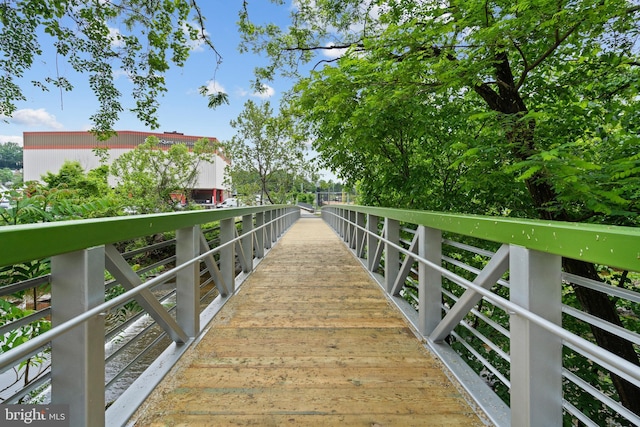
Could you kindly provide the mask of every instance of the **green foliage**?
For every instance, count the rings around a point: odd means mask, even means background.
[[[4,168],[0,169],[0,184],[5,184],[9,182],[12,182],[13,180],[14,175],[12,170],[8,168]]]
[[[272,61],[255,73],[258,81],[275,77],[278,70],[295,76],[301,63],[317,61],[311,76],[300,79],[289,102],[304,123],[325,165],[357,188],[362,204],[542,218],[552,220],[638,225],[640,217],[640,191],[638,145],[640,106],[640,58],[637,47],[640,9],[635,1],[617,0],[602,2],[592,0],[516,2],[486,1],[374,1],[342,0],[325,2],[298,0],[291,11],[293,25],[286,29],[251,23],[248,6],[241,14],[242,48],[266,53]],[[616,391],[623,403],[639,414],[638,387],[617,382]],[[631,345],[613,346],[606,334],[598,334],[598,344],[637,363],[637,350]],[[585,304],[592,313],[617,324],[619,310],[598,299],[598,304]],[[578,407],[592,414],[599,413],[599,405],[589,396],[580,397]],[[609,377],[599,373],[589,378],[610,393]],[[573,260],[564,260],[567,270],[582,271]],[[592,331],[579,327],[575,331],[592,340]],[[328,60],[314,55],[329,50],[334,58]],[[588,270],[589,279],[599,280],[594,270]],[[478,342],[461,331],[461,339]],[[593,419],[600,423],[607,417],[599,414]]]
[[[48,171],[46,175],[42,176],[42,180],[46,183],[49,189],[69,189],[75,192],[74,196],[81,199],[98,199],[106,197],[112,192],[107,180],[109,171],[107,166],[101,166],[86,173],[78,161],[65,161],[56,175]]]
[[[10,190],[6,195],[10,200],[10,208],[0,208],[0,225],[12,225],[96,217],[111,215],[116,211],[116,207],[108,197],[102,198],[86,199],[76,191],[69,189],[64,186],[49,188],[36,182],[30,182],[23,190]]]
[[[23,162],[23,149],[19,144],[11,142],[4,143],[0,143],[0,169],[7,168],[13,170],[21,169]],[[1,180],[0,183],[8,181]]]
[[[42,276],[50,273],[50,262],[49,258],[44,260],[36,260],[26,263],[7,266],[0,268],[0,286],[12,284]],[[22,292],[21,294],[17,296],[22,296]]]
[[[28,324],[14,329],[0,337],[0,353],[6,352],[51,329],[51,322],[44,319],[39,319]],[[44,370],[44,365],[48,360],[46,355],[51,350],[47,350],[30,357],[19,364],[14,370],[16,372],[15,383],[7,385],[9,387],[21,381],[25,386],[37,378]],[[5,325],[34,313],[32,310],[24,310],[0,298],[0,326]],[[34,376],[30,370],[35,367],[40,369]]]
[[[116,192],[125,207],[137,213],[148,213],[160,211],[171,211],[177,209],[175,195],[182,195],[187,196],[195,184],[198,177],[198,167],[203,162],[213,162],[218,145],[205,138],[196,141],[191,151],[185,144],[174,144],[166,150],[161,147],[159,139],[154,136],[150,136],[135,149],[123,154],[114,161],[111,167],[111,172],[118,182]]]
[[[4,352],[16,347],[34,337],[51,329],[50,322],[43,320],[33,322],[24,327],[18,328],[5,335],[0,343],[0,349]],[[23,310],[0,298],[0,327],[13,321],[20,319],[35,312],[31,310]]]
[[[301,62],[319,60],[309,78],[300,79],[291,101],[309,129],[309,135],[326,166],[357,187],[363,203],[479,213],[504,213],[511,215],[625,224],[638,224],[638,180],[637,145],[638,90],[640,83],[637,51],[633,47],[638,34],[636,21],[640,8],[625,0],[604,3],[587,0],[564,3],[545,1],[509,5],[498,2],[454,2],[446,6],[437,2],[371,2],[367,7],[358,1],[319,2],[300,0],[292,10],[293,26],[286,30],[250,23],[248,6],[240,15],[244,49],[268,53],[271,63],[255,72],[258,80],[273,78],[278,70],[295,75]],[[336,56],[323,67],[315,52],[329,50]]]
[[[250,100],[245,103],[244,111],[230,124],[238,132],[225,146],[225,152],[232,161],[228,171],[233,186],[238,194],[251,199],[257,194],[270,203],[284,203],[289,201],[292,192],[299,181],[314,172],[310,165],[304,159],[304,147],[295,123],[290,115],[283,113],[275,117],[268,101],[258,105]]]
[[[89,84],[99,104],[98,110],[91,117],[95,131],[101,139],[113,135],[113,127],[124,108],[121,102],[121,94],[114,82],[114,69],[119,68],[128,76],[133,85],[132,93],[135,104],[131,109],[145,125],[155,128],[159,126],[156,115],[162,93],[166,91],[164,75],[171,65],[182,67],[190,54],[190,43],[202,43],[211,47],[219,61],[219,57],[201,25],[203,20],[196,2],[184,0],[158,1],[137,0],[105,1],[18,0],[3,3],[0,9],[0,18],[3,24],[0,30],[0,50],[3,54],[0,63],[0,115],[10,116],[16,109],[16,102],[26,100],[20,82],[39,60],[44,40],[50,41],[55,49],[57,61],[66,61],[74,71],[86,75]],[[65,75],[58,73],[52,76],[44,75],[30,83],[46,92],[53,89],[69,91],[74,88]],[[193,11],[200,25],[194,24],[189,17]],[[119,28],[119,32],[110,31],[112,27]],[[42,32],[46,33],[50,38],[41,37]]]

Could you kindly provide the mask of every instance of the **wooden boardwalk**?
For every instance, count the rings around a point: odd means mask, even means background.
[[[141,408],[134,418],[136,426],[215,426],[238,425],[271,426],[292,425],[317,426],[457,426],[484,425],[442,371],[442,367],[424,348],[397,310],[386,300],[382,291],[324,222],[317,218],[302,218],[287,233],[212,322],[202,340],[184,356]]]

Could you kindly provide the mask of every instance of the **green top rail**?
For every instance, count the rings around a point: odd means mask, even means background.
[[[457,214],[426,211],[408,210],[350,205],[332,205],[325,208],[343,209],[425,226],[449,232],[496,242],[512,244],[565,257],[632,271],[640,271],[640,228],[553,221]]]
[[[74,251],[100,245],[114,243],[149,235],[236,217],[281,209],[291,208],[293,205],[271,205],[265,206],[192,211],[79,220],[9,226],[0,226],[0,267]]]

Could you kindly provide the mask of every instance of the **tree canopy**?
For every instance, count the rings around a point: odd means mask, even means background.
[[[272,60],[265,66],[256,70],[256,86],[282,73],[299,79],[290,103],[308,129],[310,139],[328,167],[358,187],[365,203],[378,205],[543,218],[553,220],[635,225],[640,223],[640,70],[640,5],[634,0],[530,0],[511,2],[498,0],[400,1],[376,0],[297,0],[291,12],[292,26],[256,25],[251,18],[251,2],[245,1],[241,14],[242,48],[266,53]],[[605,295],[580,286],[573,286],[575,296],[585,311],[620,326],[614,302]],[[594,327],[590,330],[598,344],[638,365],[638,356],[630,343]],[[623,405],[640,414],[639,389],[615,375],[610,376]],[[571,259],[563,259],[564,271],[595,280],[602,280],[594,265]],[[310,76],[304,76],[300,64],[316,61]]]
[[[25,73],[32,69],[43,49],[43,43],[51,43],[59,59],[67,61],[74,70],[87,75],[89,84],[99,103],[99,109],[90,117],[98,135],[105,138],[113,133],[113,127],[124,107],[121,102],[121,94],[114,83],[114,73],[118,68],[127,75],[133,84],[134,106],[130,108],[143,123],[153,129],[159,126],[156,115],[161,94],[166,91],[164,74],[171,65],[182,66],[189,55],[191,42],[209,45],[215,55],[215,63],[221,58],[203,28],[203,18],[195,0],[150,1],[146,0],[119,0],[97,1],[69,0],[10,0],[0,4],[0,50],[3,54],[0,64],[0,115],[11,116],[16,109],[16,101],[26,100],[22,86]],[[53,89],[67,91],[74,89],[71,83],[63,74],[42,76],[30,83],[46,91]],[[227,102],[220,94],[214,94],[211,104]],[[126,29],[113,32],[111,26]]]
[[[302,61],[318,61],[310,77],[301,79],[294,100],[312,132],[316,147],[328,166],[347,179],[360,181],[365,200],[395,206],[416,206],[415,196],[440,191],[440,204],[418,203],[421,207],[473,212],[501,212],[554,219],[637,224],[639,167],[637,114],[640,73],[637,44],[639,7],[628,1],[597,2],[591,1],[566,2],[546,1],[507,3],[498,1],[402,2],[344,0],[327,2],[299,1],[292,13],[294,25],[286,31],[270,25],[258,26],[250,22],[250,2],[246,2],[240,25],[244,33],[244,48],[267,52],[273,61],[256,71],[258,81],[275,77],[278,70],[294,75]],[[334,52],[335,58],[317,60],[316,52]],[[382,188],[391,189],[398,197],[382,196]]]
[[[137,213],[151,213],[159,211],[171,211],[176,209],[176,205],[180,204],[183,198],[188,198],[190,191],[198,179],[198,166],[203,162],[214,162],[217,144],[205,138],[197,140],[191,150],[183,143],[174,144],[167,150],[161,148],[159,139],[154,136],[148,136],[144,143],[116,158],[111,166],[111,173],[117,181],[116,192],[127,208]]]
[[[23,152],[22,148],[19,144],[11,142],[7,142],[5,143],[0,143],[0,168],[6,168],[14,170],[21,169],[23,162]]]
[[[231,182],[237,193],[252,200],[255,194],[260,196],[260,200],[271,203],[285,203],[288,194],[295,190],[296,184],[306,177],[311,176],[313,170],[304,159],[304,145],[299,135],[297,127],[290,114],[282,112],[275,117],[269,101],[258,104],[249,99],[245,104],[244,109],[238,117],[230,122],[236,133],[231,140],[225,144],[225,151],[232,163],[228,170]]]

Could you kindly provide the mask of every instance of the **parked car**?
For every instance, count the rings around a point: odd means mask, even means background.
[[[232,197],[232,198],[225,199],[223,202],[220,203],[215,207],[220,208],[225,208],[238,207],[238,203],[237,199]]]

